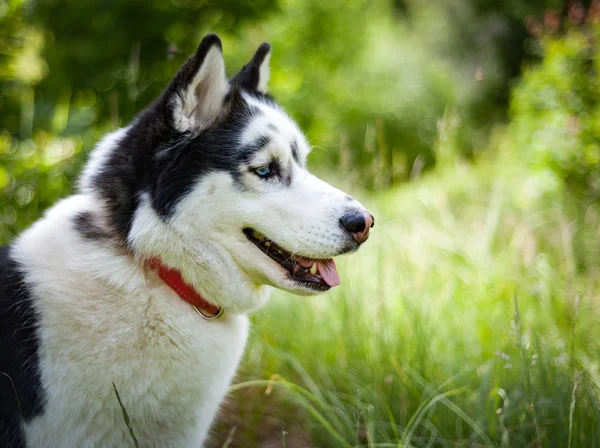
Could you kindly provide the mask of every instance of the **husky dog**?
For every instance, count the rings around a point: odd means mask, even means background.
[[[115,390],[119,393],[141,447],[201,447],[243,353],[248,331],[247,314],[265,303],[272,286],[304,296],[326,291],[340,282],[332,257],[356,250],[367,238],[374,219],[356,200],[310,174],[305,167],[310,147],[299,128],[266,91],[270,45],[263,43],[249,63],[230,80],[226,76],[221,43],[217,35],[207,35],[161,96],[126,127],[107,135],[96,147],[81,177],[77,194],[60,201],[11,245],[0,249],[0,372],[0,447],[125,447],[132,442]]]

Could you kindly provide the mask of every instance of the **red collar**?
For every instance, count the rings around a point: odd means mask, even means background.
[[[221,316],[224,309],[207,301],[189,284],[183,279],[181,274],[178,270],[167,267],[157,258],[152,258],[146,261],[149,266],[158,273],[159,277],[185,301],[192,305],[197,312],[207,319],[215,319]]]

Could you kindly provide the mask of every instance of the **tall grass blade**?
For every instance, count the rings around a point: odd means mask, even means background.
[[[135,448],[139,448],[139,443],[135,435],[129,416],[125,407],[122,402],[120,395],[116,386],[113,381],[113,388],[119,404],[122,411],[124,420],[129,430],[130,435],[133,441]]]
[[[17,392],[16,387],[10,375],[9,375],[4,372],[0,371],[0,374],[6,377],[10,382],[17,402],[20,419],[20,425],[23,432],[24,417],[23,415],[21,403]],[[24,438],[23,440],[23,447],[24,445]]]
[[[572,447],[573,420],[576,403],[576,394],[579,382],[585,371],[580,371],[577,375],[574,381],[572,392],[570,405],[569,410],[569,425],[568,444],[568,448]]]

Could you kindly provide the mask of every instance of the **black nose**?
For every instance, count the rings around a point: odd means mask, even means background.
[[[340,219],[340,223],[348,232],[352,234],[354,240],[360,243],[365,242],[369,235],[369,231],[374,225],[374,217],[367,212],[355,211],[345,213]]]

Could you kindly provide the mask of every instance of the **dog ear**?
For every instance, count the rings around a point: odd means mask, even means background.
[[[269,65],[271,44],[264,42],[266,43],[261,44],[253,57],[240,71],[231,81],[231,85],[236,85],[244,89],[257,91],[261,93],[265,93],[267,89],[267,85],[269,78],[269,74],[270,70]]]
[[[197,132],[207,128],[219,115],[223,107],[223,102],[228,90],[228,83],[222,51],[221,41],[216,34],[208,34],[202,41],[196,51],[180,69],[171,82],[166,92],[167,104],[171,115],[173,127],[182,132],[190,131]]]

